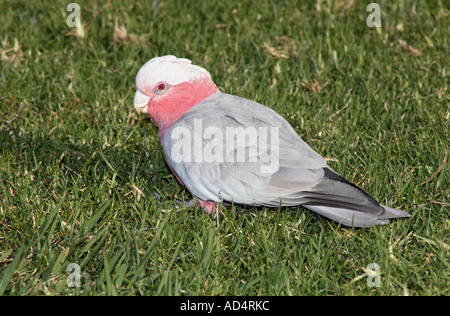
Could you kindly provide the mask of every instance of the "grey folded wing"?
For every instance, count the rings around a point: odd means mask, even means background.
[[[192,194],[203,200],[224,201],[257,206],[261,205],[274,207],[303,205],[316,212],[347,225],[362,226],[385,223],[389,212],[364,191],[341,177],[328,167],[325,160],[305,143],[286,120],[271,109],[250,100],[218,92],[192,108],[181,117],[166,133],[162,143],[167,162]]]

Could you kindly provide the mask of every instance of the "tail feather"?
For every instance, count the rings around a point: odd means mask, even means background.
[[[383,214],[383,218],[387,218],[385,219],[392,218],[405,217],[409,217],[412,215],[407,212],[402,210],[391,208],[387,206],[382,205],[385,210],[385,213]]]
[[[411,215],[406,212],[401,210],[395,209],[382,205],[384,212],[380,215],[375,215],[370,213],[341,208],[331,207],[327,206],[307,205],[303,205],[312,211],[317,213],[323,216],[338,222],[346,226],[355,227],[360,228],[369,227],[373,225],[379,225],[388,224],[390,218],[403,217],[410,217]]]

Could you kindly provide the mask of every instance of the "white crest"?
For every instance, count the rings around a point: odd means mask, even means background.
[[[210,73],[203,68],[192,64],[190,60],[183,58],[178,58],[172,55],[157,57],[151,59],[141,67],[136,76],[136,89],[142,92],[153,88],[158,82],[165,81],[171,85],[175,85],[195,79],[199,79],[206,78],[211,79]]]

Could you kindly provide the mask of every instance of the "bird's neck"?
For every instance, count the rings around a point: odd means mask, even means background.
[[[186,82],[173,86],[166,94],[152,98],[148,105],[148,112],[157,126],[158,126],[158,138],[162,140],[167,130],[185,113],[191,108],[200,102],[204,100],[213,94],[219,91],[216,85],[210,79],[203,79],[187,82]]]

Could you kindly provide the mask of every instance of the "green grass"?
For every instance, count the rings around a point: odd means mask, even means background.
[[[75,36],[76,30],[66,26],[66,1],[2,1],[0,5],[1,32],[0,123],[0,295],[449,295],[450,206],[449,137],[450,110],[448,53],[450,49],[448,32],[449,2],[437,1],[381,2],[381,29],[366,26],[366,3],[348,1],[300,1],[257,4],[247,1],[205,1],[194,5],[187,1],[141,1],[135,4],[121,1],[79,1],[84,37]],[[235,206],[223,210],[218,228],[212,218],[193,208],[176,208],[175,199],[190,199],[189,194],[174,178],[164,161],[152,120],[135,112],[132,106],[135,73],[149,58],[168,54],[189,58],[209,71],[222,91],[258,101],[280,112],[312,147],[328,159],[331,167],[372,194],[379,202],[411,212],[412,218],[395,220],[389,225],[362,229],[347,229],[301,208],[281,210]],[[365,269],[371,262],[380,265],[380,287],[368,287]],[[69,263],[79,264],[81,275],[80,287],[69,288],[66,283]],[[158,203],[151,190],[158,190],[165,201]]]

